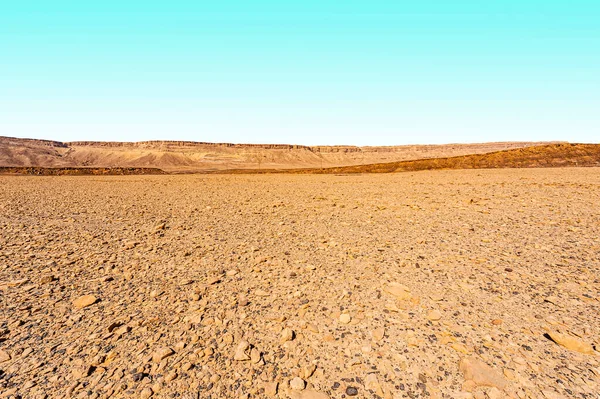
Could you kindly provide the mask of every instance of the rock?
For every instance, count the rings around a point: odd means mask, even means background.
[[[40,280],[40,284],[47,284],[52,282],[55,281],[55,277],[52,275],[44,275]]]
[[[309,323],[306,324],[307,330],[308,330],[314,333],[319,333],[320,331],[318,327],[315,324]]]
[[[147,399],[151,397],[154,393],[152,389],[150,387],[146,387],[141,391],[140,396],[141,399]]]
[[[282,343],[293,340],[295,335],[294,331],[289,328],[284,328],[281,334],[280,341]]]
[[[246,306],[250,303],[245,295],[240,295],[238,298],[238,305],[241,306]]]
[[[503,320],[499,319],[494,319],[493,321],[492,319],[492,324],[495,325],[501,325],[503,322]]]
[[[406,300],[411,298],[411,294],[409,288],[401,284],[396,282],[392,282],[384,286],[383,290],[388,293],[394,296],[400,300]]]
[[[438,321],[440,320],[442,316],[440,312],[437,310],[433,310],[428,313],[427,318],[428,319],[431,321]]]
[[[261,354],[259,350],[255,348],[252,348],[251,352],[250,357],[251,362],[255,364],[260,362],[261,358]]]
[[[278,387],[278,382],[274,381],[275,382],[265,382],[264,385],[265,393],[267,396],[274,397],[277,395]]]
[[[342,324],[346,324],[350,323],[351,319],[351,316],[347,313],[343,313],[339,316],[339,320]]]
[[[505,397],[505,396],[498,388],[494,387],[493,387],[487,391],[487,396],[490,399],[501,399]]]
[[[382,340],[384,338],[385,334],[385,328],[383,327],[378,327],[380,328],[376,328],[371,331],[371,335],[374,341],[378,342]]]
[[[554,391],[548,389],[544,389],[543,391],[542,389],[542,393],[546,399],[566,399],[566,397]]]
[[[297,392],[292,392],[290,395],[290,399],[329,399],[328,395],[324,393],[312,390],[303,390],[305,391]]]
[[[11,360],[11,357],[9,353],[5,351],[0,349],[0,363],[7,362],[5,361]]]
[[[234,360],[239,361],[243,361],[250,360],[250,356],[246,353],[250,347],[249,343],[246,341],[242,340],[238,345],[236,348],[234,355]]]
[[[302,379],[298,377],[296,377],[289,381],[290,387],[294,390],[298,390],[296,391],[304,390],[305,386],[305,381]]]
[[[170,348],[168,348],[164,347],[166,348],[161,348],[154,352],[152,359],[155,363],[159,363],[164,359],[174,354],[174,351]]]
[[[504,390],[508,385],[502,374],[474,357],[464,358],[458,366],[463,373],[466,381],[471,381],[477,386],[484,386],[495,387]]]
[[[594,354],[594,349],[591,345],[580,340],[574,337],[564,334],[556,332],[548,332],[548,335],[551,339],[553,341],[559,345],[564,347],[572,351],[575,351],[586,354]]]
[[[365,381],[365,387],[367,390],[371,390],[381,397],[383,397],[384,393],[375,373],[371,373],[366,376]]]
[[[72,371],[72,376],[77,379],[82,378],[84,378],[90,375],[93,370],[92,366],[88,364],[83,364],[85,365],[79,365],[75,367]]]
[[[349,396],[357,396],[358,394],[358,389],[356,387],[352,387],[350,386],[346,388],[346,394]]]
[[[218,277],[212,277],[208,279],[206,284],[209,285],[213,285],[219,283],[221,280],[221,278],[217,276]]]
[[[97,299],[95,296],[91,295],[85,295],[76,299],[72,302],[74,307],[77,309],[82,309],[96,303]]]

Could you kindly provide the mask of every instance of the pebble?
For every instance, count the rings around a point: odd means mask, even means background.
[[[246,353],[250,346],[248,342],[246,341],[241,341],[236,348],[234,355],[234,360],[239,361],[243,361],[250,360],[250,356]]]
[[[282,331],[280,339],[280,342],[283,343],[293,340],[295,335],[294,331],[289,328],[284,328]]]
[[[440,320],[442,316],[440,312],[437,310],[433,310],[428,313],[427,318],[431,321],[438,321]]]
[[[85,295],[73,300],[73,306],[77,309],[82,309],[92,305],[92,304],[96,303],[97,299],[95,296],[91,295]]]
[[[9,353],[5,351],[0,349],[0,363],[7,362],[5,361],[11,360],[11,357]]]
[[[164,347],[166,348],[161,348],[157,350],[153,353],[152,359],[155,363],[159,363],[164,359],[174,354],[174,351],[170,348],[168,348]]]
[[[346,324],[350,323],[351,319],[351,316],[347,313],[343,313],[339,316],[339,320],[342,324]]]
[[[290,386],[293,390],[297,390],[299,391],[304,389],[305,387],[305,381],[302,379],[298,377],[294,377],[291,381],[290,379]]]
[[[578,339],[574,337],[554,331],[552,332],[548,332],[549,337],[557,344],[566,348],[572,351],[576,351],[581,353],[593,355],[594,351],[593,346]]]
[[[150,387],[146,387],[141,391],[140,396],[141,399],[147,399],[151,397],[154,393],[152,389]]]

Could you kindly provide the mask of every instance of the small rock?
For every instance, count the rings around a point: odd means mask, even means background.
[[[472,381],[477,386],[484,386],[495,387],[504,390],[508,385],[502,374],[474,357],[469,358],[466,358],[461,361],[459,367],[463,373],[466,381]]]
[[[43,284],[47,284],[53,282],[55,279],[56,278],[52,275],[45,275],[40,279],[40,283]]]
[[[280,342],[282,343],[293,340],[295,334],[294,331],[289,328],[284,328],[281,335]]]
[[[431,321],[438,321],[440,320],[442,316],[440,312],[437,310],[433,310],[428,313],[427,318]]]
[[[261,355],[259,350],[255,348],[252,348],[251,352],[250,357],[251,362],[255,364],[260,362],[261,358]]]
[[[383,290],[388,293],[394,296],[400,300],[406,300],[411,298],[411,294],[409,288],[403,285],[396,282],[392,282],[384,286]]]
[[[250,360],[250,356],[246,353],[250,346],[248,342],[246,341],[241,341],[236,348],[234,355],[234,360],[239,361],[243,361]]]
[[[352,387],[350,386],[346,388],[346,394],[349,396],[357,396],[358,394],[358,389],[356,387]]]
[[[310,390],[303,390],[305,391],[297,392],[292,392],[290,395],[290,399],[329,399],[329,396],[326,394],[321,392]]]
[[[494,319],[493,321],[492,319],[492,324],[495,325],[501,325],[503,322],[503,320],[499,319]]]
[[[339,320],[342,324],[346,324],[350,323],[351,319],[351,316],[347,313],[342,313],[339,318]]]
[[[151,397],[154,393],[152,389],[150,387],[146,387],[141,391],[140,396],[141,399],[147,399]]]
[[[7,361],[11,359],[11,356],[6,351],[2,350],[0,350],[0,363],[6,362]]]
[[[373,340],[378,342],[382,340],[384,338],[385,334],[385,328],[383,327],[378,327],[380,328],[375,328],[375,329],[371,331],[371,333]]]
[[[169,348],[161,348],[154,352],[154,353],[152,358],[155,363],[159,363],[165,358],[174,354],[173,350]]]
[[[594,354],[594,350],[592,345],[581,341],[573,337],[568,335],[555,332],[549,332],[548,335],[554,342],[570,350],[575,351],[586,354]]]
[[[295,390],[299,391],[304,389],[305,387],[305,381],[302,379],[298,377],[296,377],[291,380],[290,381],[290,387],[294,390]]]
[[[278,382],[274,381],[276,382],[267,382],[264,384],[265,394],[268,396],[274,397],[277,395],[278,387]]]
[[[82,309],[96,303],[97,299],[95,296],[91,295],[85,295],[78,298],[73,301],[73,306],[78,309]]]

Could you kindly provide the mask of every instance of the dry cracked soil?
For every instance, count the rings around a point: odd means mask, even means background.
[[[600,383],[600,168],[444,171],[375,175],[309,175],[46,177],[0,176],[0,398],[290,398],[294,399],[359,398],[598,398]]]

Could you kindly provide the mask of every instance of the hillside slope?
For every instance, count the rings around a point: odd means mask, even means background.
[[[232,170],[227,173],[277,173],[320,174],[363,173],[387,173],[428,170],[451,169],[474,169],[562,167],[576,166],[583,167],[600,167],[600,144],[582,144],[558,143],[499,151],[483,154],[474,154],[463,156],[440,158],[434,158],[395,162],[328,168],[323,168],[276,170]]]
[[[159,168],[169,172],[197,172],[233,169],[281,169],[326,168],[392,162],[430,158],[448,157],[471,154],[478,154],[537,145],[541,143],[518,142],[471,144],[417,145],[378,147],[334,146],[263,145],[191,142],[179,141],[113,142],[66,142],[0,137],[0,167],[45,167],[60,168],[79,167],[102,168],[112,167],[133,168]]]

